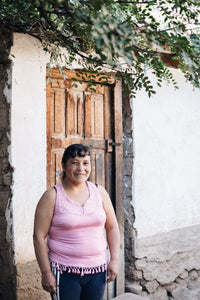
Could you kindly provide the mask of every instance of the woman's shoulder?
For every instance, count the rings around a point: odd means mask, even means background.
[[[56,192],[54,188],[50,188],[44,192],[37,205],[37,209],[36,211],[41,213],[44,214],[51,214],[53,211],[55,206],[56,198]]]
[[[47,197],[54,197],[56,194],[57,190],[56,186],[54,186],[50,188],[45,191],[43,195]]]
[[[50,187],[52,188],[47,189],[43,194],[40,200],[40,202],[46,203],[50,203],[48,204],[52,203],[55,204],[56,196],[57,193],[55,188],[54,187]]]

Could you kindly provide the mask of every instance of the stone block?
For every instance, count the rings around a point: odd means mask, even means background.
[[[163,286],[169,294],[171,294],[173,289],[177,288],[176,287],[176,283],[174,282],[170,282],[172,283]]]
[[[10,172],[3,174],[3,184],[4,184],[8,186],[12,184],[12,173]]]
[[[125,158],[124,159],[123,165],[124,169],[124,176],[132,176],[133,168],[133,155],[129,156]]]
[[[2,216],[0,216],[0,225],[1,223],[0,230],[0,234],[1,232],[0,237],[3,236],[3,238],[5,238],[3,233],[5,233],[7,229],[7,220],[5,218],[5,214]],[[2,244],[1,245],[2,247]]]
[[[199,300],[200,298],[200,286],[192,290],[188,289],[183,292],[178,298],[177,300]]]
[[[9,161],[8,163],[8,159],[6,156],[4,159],[3,157],[0,161],[0,173],[3,173],[10,169],[12,169],[10,166]]]
[[[184,272],[179,275],[180,278],[183,279],[187,279],[188,277],[188,273],[185,269]]]
[[[200,277],[197,279],[193,280],[189,280],[188,283],[188,287],[189,289],[193,289],[197,287],[195,286],[200,286]]]
[[[6,105],[0,105],[1,116],[0,121],[0,130],[4,130],[8,129],[9,125],[9,120],[8,107],[7,109]]]
[[[5,216],[6,209],[8,204],[8,199],[9,199],[6,195],[5,193],[5,197],[2,197],[2,194],[4,193],[0,192],[1,196],[0,194],[0,216]]]
[[[198,279],[198,272],[195,270],[191,270],[189,273],[189,279],[192,280]]]
[[[125,128],[127,134],[132,134],[132,116],[130,115],[126,115],[126,116],[123,121],[123,124]]]
[[[136,280],[143,280],[143,275],[142,271],[138,270],[134,270],[133,273],[133,279]]]
[[[124,193],[123,193],[125,198],[131,198],[132,196],[132,178],[129,176],[124,176],[123,184],[124,186]]]
[[[167,292],[164,288],[160,287],[158,287],[158,288],[152,295],[153,300],[168,300],[168,297]]]
[[[149,299],[150,298],[151,300],[151,295],[150,295],[145,291],[143,291],[141,295],[143,297],[145,297]]]
[[[0,145],[0,158],[7,156],[8,150],[7,152],[8,144],[2,143]]]
[[[187,288],[187,283],[188,282],[184,281],[181,283],[177,284],[175,288],[171,291],[171,295],[172,295],[174,299],[178,299],[178,298]]]
[[[153,281],[151,281],[146,284],[145,285],[145,286],[147,290],[150,294],[155,292],[159,285],[159,283],[155,280]]]
[[[199,271],[193,270],[189,272],[188,284],[188,288],[191,289],[193,289],[197,287],[195,286],[200,286],[200,278],[198,272]]]
[[[123,149],[124,157],[126,157],[133,154],[133,139],[131,138],[127,138],[126,136],[126,139],[124,143],[123,144]]]
[[[131,293],[138,295],[141,295],[142,291],[142,286],[139,284],[135,282],[130,284],[129,283],[126,287],[126,290]]]
[[[177,284],[182,284],[186,282],[187,284],[187,280],[183,279],[182,279],[179,277],[177,277],[175,281]]]
[[[126,293],[122,294],[112,299],[113,300],[150,300],[150,298],[140,296],[130,293]]]
[[[125,206],[124,212],[125,224],[125,228],[127,229],[125,229],[129,237],[131,237],[131,238],[136,236],[136,229],[132,227],[134,226],[132,224],[134,223],[135,219],[135,213],[134,209],[132,205],[129,200],[129,202],[130,203],[127,203],[123,206]],[[130,234],[127,232],[130,231]],[[128,200],[130,199],[126,199]],[[132,234],[133,232],[133,236]]]

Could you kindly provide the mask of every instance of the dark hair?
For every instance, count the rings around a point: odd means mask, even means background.
[[[63,165],[66,165],[66,163],[69,158],[73,158],[77,156],[82,157],[89,155],[90,157],[90,151],[89,147],[85,146],[82,144],[73,144],[69,146],[65,149],[65,150],[62,157],[62,161],[61,161]],[[62,179],[64,179],[66,175],[64,171],[62,174]]]

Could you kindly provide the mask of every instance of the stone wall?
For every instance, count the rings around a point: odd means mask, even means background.
[[[129,280],[129,273],[133,271],[134,265],[134,261],[133,257],[134,253],[134,244],[135,230],[133,226],[135,220],[135,216],[132,202],[133,194],[133,180],[132,176],[133,172],[133,161],[134,157],[133,150],[133,141],[132,118],[132,109],[130,103],[129,96],[123,98],[123,103],[122,107],[123,111],[123,147],[124,155],[123,159],[124,164],[123,171],[123,175],[124,183],[123,181],[124,189],[124,212],[125,228],[124,232],[125,238],[125,281]]]
[[[198,225],[165,233],[159,234],[146,238],[136,239],[135,248],[135,266],[132,270],[129,270],[129,277],[126,283],[126,290],[142,296],[147,296],[155,300],[196,300],[200,299],[200,225]]]
[[[13,223],[12,200],[12,178],[13,170],[9,158],[9,148],[11,143],[10,138],[10,122],[11,88],[11,64],[8,58],[11,46],[12,46],[12,35],[1,31],[0,34],[0,299],[15,300],[15,273],[16,273],[14,261],[13,240]]]

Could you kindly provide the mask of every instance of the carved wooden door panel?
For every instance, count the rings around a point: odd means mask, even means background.
[[[88,82],[74,83],[71,79],[71,74],[74,78],[74,73],[66,70],[67,79],[64,80],[62,75],[55,69],[51,69],[51,79],[47,86],[47,182],[48,188],[59,182],[62,170],[61,165],[61,159],[65,148],[71,144],[76,143],[81,143],[90,147],[91,153],[92,170],[90,180],[105,187],[111,197],[118,219],[120,227],[122,242],[122,248],[120,256],[120,268],[124,269],[123,260],[123,210],[122,179],[122,138],[121,95],[121,90],[119,85],[116,87],[114,80],[112,85],[106,86],[102,86],[98,83],[95,87],[95,91],[90,91]],[[105,300],[110,299],[123,291],[124,283],[124,275],[123,272],[116,281],[117,282],[108,285]],[[118,174],[115,172],[119,170]]]

